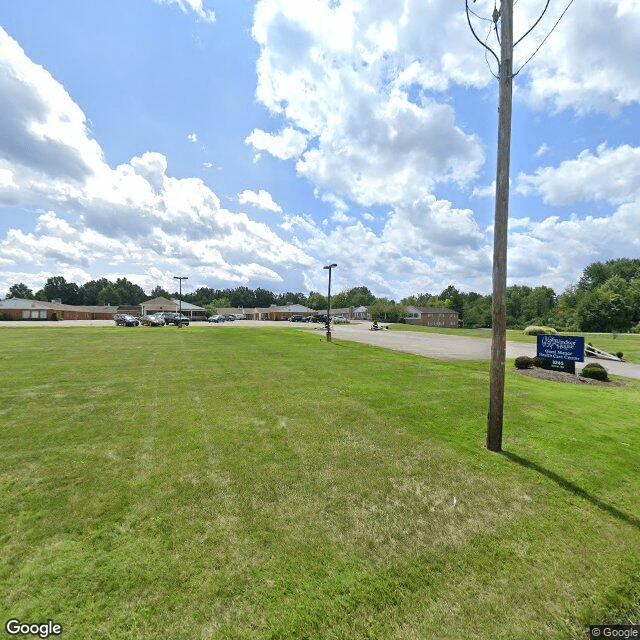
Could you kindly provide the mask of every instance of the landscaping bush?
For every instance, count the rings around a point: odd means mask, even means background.
[[[533,364],[535,367],[542,368],[548,368],[551,362],[549,358],[545,358],[537,356],[536,356],[531,360],[533,360]]]
[[[601,364],[597,363],[589,363],[583,368],[581,376],[602,381],[607,381],[609,380],[607,371]]]
[[[520,356],[515,359],[515,365],[517,369],[528,369],[534,367],[534,359],[528,356]]]
[[[526,335],[535,335],[533,336],[542,335],[554,335],[558,333],[557,330],[551,327],[543,326],[528,326],[522,331]]]
[[[619,351],[615,354],[618,358],[622,359],[623,357],[623,352]]]

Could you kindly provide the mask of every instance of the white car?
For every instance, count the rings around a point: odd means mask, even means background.
[[[212,315],[206,320],[209,322],[217,323],[224,322],[225,320],[224,316],[218,315]]]

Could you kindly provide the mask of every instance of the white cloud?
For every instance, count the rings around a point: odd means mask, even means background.
[[[194,131],[187,136],[187,138],[191,143],[195,143],[199,140],[198,139],[197,135]]]
[[[183,13],[187,13],[190,10],[196,13],[199,18],[207,22],[214,23],[216,18],[214,10],[205,9],[203,6],[203,0],[153,0],[159,4],[177,4]]]
[[[449,2],[425,3],[412,0],[375,3],[356,0],[328,5],[312,0],[291,3],[280,0],[261,0],[256,7],[253,34],[261,49],[258,65],[258,99],[275,113],[282,114],[295,129],[308,131],[314,145],[305,151],[289,149],[287,158],[298,152],[297,171],[323,189],[367,206],[376,203],[399,203],[422,199],[440,182],[466,183],[473,179],[485,160],[480,138],[464,131],[456,122],[454,108],[426,94],[425,89],[446,87],[450,81],[480,82],[470,69],[481,69],[480,62],[469,65],[471,52],[478,58],[459,11],[453,11]],[[443,32],[436,38],[425,38],[421,24],[441,23]],[[413,96],[412,84],[423,83],[419,100]],[[454,42],[460,57],[447,52]],[[253,144],[258,149],[266,149],[267,144]]]
[[[635,62],[640,56],[640,3],[633,1],[621,2],[617,0],[585,0],[572,5],[555,30],[526,67],[527,83],[524,94],[532,104],[537,105],[550,101],[558,109],[570,108],[582,114],[595,111],[616,112],[623,106],[640,102],[640,70]],[[520,44],[515,67],[524,62],[550,30],[566,4],[559,4],[550,10],[543,24]],[[526,7],[520,3],[513,15],[521,15],[532,24],[535,17],[532,11],[540,9],[535,2]]]
[[[621,205],[611,216],[583,216],[574,215],[564,220],[556,216],[550,216],[540,221],[522,220],[513,225],[509,235],[509,271],[510,281],[536,286],[543,282],[558,292],[562,291],[568,282],[576,282],[585,266],[596,260],[607,260],[622,256],[635,256],[640,252],[640,240],[637,231],[640,220],[638,213],[640,201]]]
[[[282,209],[273,199],[271,194],[265,190],[260,189],[258,193],[248,189],[238,194],[238,200],[240,204],[249,204],[258,208],[276,213],[282,213]]]
[[[576,159],[564,161],[557,168],[549,167],[538,169],[534,175],[519,174],[517,191],[525,195],[534,194],[541,195],[545,203],[557,205],[574,203],[579,201],[598,200],[616,204],[636,200],[640,197],[640,148],[624,145],[612,150],[603,144],[598,147],[595,155],[588,150],[581,152]]]
[[[149,263],[165,274],[186,268],[205,282],[225,280],[247,284],[253,277],[265,284],[283,282],[280,272],[297,274],[289,285],[302,280],[301,272],[315,263],[303,250],[274,233],[267,225],[222,207],[218,197],[200,178],[175,178],[168,174],[167,157],[157,152],[146,152],[115,168],[108,167],[97,143],[90,138],[83,113],[63,89],[45,70],[31,62],[13,40],[0,30],[0,65],[4,99],[0,104],[2,126],[13,128],[0,141],[0,201],[25,208],[47,206],[47,212],[40,214],[32,231],[9,229],[0,241],[1,287],[9,288],[15,274],[24,274],[24,264],[32,264],[39,274],[48,272],[85,280],[90,272],[104,273],[121,264],[129,271],[135,263],[144,271]],[[266,191],[257,194],[260,205],[279,208]]]
[[[535,157],[541,157],[547,153],[549,153],[548,152],[550,148],[546,143],[543,143],[538,149],[535,154]]]
[[[290,159],[298,156],[303,152],[307,145],[307,136],[301,132],[289,126],[277,134],[272,134],[259,129],[254,129],[250,135],[245,139],[245,143],[251,145],[258,151],[266,151],[272,155],[282,160]],[[259,153],[255,156],[259,160]]]

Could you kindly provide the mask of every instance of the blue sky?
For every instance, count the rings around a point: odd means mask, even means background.
[[[332,285],[338,290],[365,285],[377,295],[398,299],[414,293],[437,293],[450,284],[466,291],[490,292],[497,122],[497,83],[482,49],[469,32],[462,2],[446,0],[135,0],[6,0],[0,16],[0,293],[19,281],[39,290],[49,276],[60,275],[79,284],[92,279],[126,277],[149,291],[157,285],[174,290],[173,275],[188,275],[187,288],[263,287],[275,291],[325,291],[324,263],[337,262]],[[640,3],[634,0],[583,0],[571,3],[552,0],[541,23],[515,50],[516,69],[550,36],[514,80],[508,284],[547,285],[558,293],[578,279],[584,267],[594,261],[640,256],[640,69]],[[535,22],[546,2],[515,3],[516,38]],[[482,18],[492,15],[493,1],[477,0],[471,7]],[[480,37],[487,37],[490,23],[473,18]]]

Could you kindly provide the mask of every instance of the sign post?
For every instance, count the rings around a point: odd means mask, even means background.
[[[575,374],[575,362],[584,362],[584,337],[574,336],[537,335],[537,356],[543,360],[543,368],[561,371]]]

